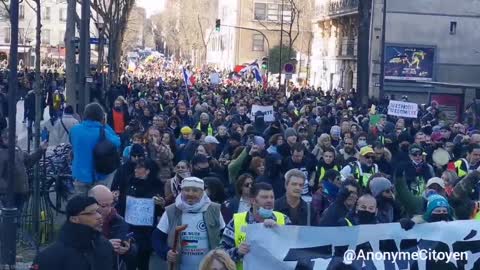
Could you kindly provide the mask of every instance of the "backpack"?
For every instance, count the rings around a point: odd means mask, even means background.
[[[105,128],[103,125],[100,129],[100,135],[99,140],[95,146],[93,152],[94,168],[97,173],[105,174],[109,174],[116,170],[120,165],[120,157],[116,146],[106,138],[105,133]]]

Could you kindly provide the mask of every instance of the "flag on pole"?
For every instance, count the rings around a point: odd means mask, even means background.
[[[183,68],[183,76],[185,84],[187,87],[195,84],[195,78],[192,73],[192,72],[188,70],[185,68]]]
[[[262,77],[259,65],[258,64],[256,59],[254,62],[250,64],[245,66],[238,72],[240,76],[245,76],[246,74],[253,73],[257,82],[260,83],[262,82]]]

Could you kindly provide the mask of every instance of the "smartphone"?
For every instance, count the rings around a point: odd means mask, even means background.
[[[122,245],[123,243],[124,242],[134,240],[134,232],[129,232],[131,233],[126,234],[124,238],[122,240]]]

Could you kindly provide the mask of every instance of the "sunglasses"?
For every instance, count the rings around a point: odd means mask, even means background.
[[[412,153],[411,155],[415,157],[422,156],[422,153]]]
[[[372,159],[375,157],[370,155],[369,156],[365,156],[366,159]]]
[[[248,188],[252,186],[252,183],[247,183],[242,186],[244,187],[248,187]]]

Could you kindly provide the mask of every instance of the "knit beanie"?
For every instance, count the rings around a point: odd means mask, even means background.
[[[437,208],[444,207],[448,209],[449,215],[451,218],[451,208],[446,198],[442,196],[437,194],[432,194],[434,195],[430,195],[427,199],[428,199],[426,212],[424,214],[424,220],[429,221],[433,211]]]
[[[89,206],[94,204],[98,204],[94,197],[88,197],[84,195],[77,195],[69,200],[67,203],[66,208],[66,213],[67,219],[72,216],[76,216],[82,212],[83,211]]]
[[[393,185],[392,184],[387,178],[381,177],[375,177],[370,181],[369,186],[372,196],[376,197],[381,194],[381,193],[390,189],[391,189]]]
[[[285,131],[284,136],[285,134],[285,139],[289,138],[287,137],[297,136],[297,131],[296,133],[295,129],[291,128],[287,128]]]

